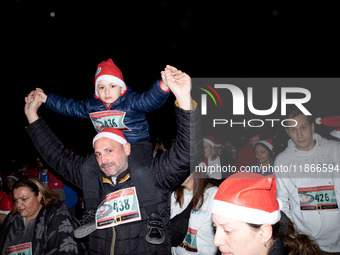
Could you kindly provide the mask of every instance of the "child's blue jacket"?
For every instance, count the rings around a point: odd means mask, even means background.
[[[120,111],[126,113],[123,122],[126,127],[132,131],[122,130],[128,142],[133,143],[150,139],[149,134],[149,127],[144,113],[153,111],[157,109],[165,103],[169,95],[169,91],[165,91],[160,88],[162,80],[157,80],[147,92],[141,93],[137,93],[128,87],[124,94],[117,99],[114,103],[107,107],[104,102],[94,95],[92,97],[82,101],[78,101],[74,99],[67,99],[54,94],[49,94],[46,103],[46,107],[60,114],[71,117],[78,118],[90,118],[90,113],[105,111]]]

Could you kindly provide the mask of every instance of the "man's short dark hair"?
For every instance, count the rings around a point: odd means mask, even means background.
[[[260,130],[259,132],[258,128],[249,128],[246,133],[245,136],[245,140],[246,142],[250,141],[251,138],[257,136],[257,134],[260,138],[261,137]]]
[[[301,115],[301,114],[306,116],[308,121],[310,125],[314,122],[312,118],[312,115],[305,115],[299,108],[294,105],[295,106],[291,108],[287,115],[288,118],[291,119],[295,118],[300,115]]]

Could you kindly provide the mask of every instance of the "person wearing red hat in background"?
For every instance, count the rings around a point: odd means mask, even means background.
[[[89,99],[80,102],[73,99],[66,99],[53,94],[46,95],[42,90],[37,88],[36,91],[47,108],[66,116],[81,118],[91,118],[91,119],[98,133],[106,127],[115,128],[122,130],[128,142],[132,144],[133,156],[129,158],[129,162],[134,172],[133,176],[136,180],[136,188],[139,193],[139,199],[141,204],[146,206],[150,222],[161,222],[157,206],[158,200],[156,194],[156,189],[148,167],[152,158],[152,147],[148,144],[149,139],[148,124],[146,120],[145,113],[150,112],[157,109],[164,104],[169,95],[169,88],[163,80],[159,80],[155,82],[148,92],[140,94],[135,92],[125,84],[122,72],[114,63],[111,58],[98,64],[95,76],[95,95]],[[93,181],[97,179],[98,173],[92,171],[91,166],[83,175],[85,185],[83,191],[86,212],[81,222],[86,225],[91,229],[94,225],[94,219],[95,213],[100,202],[98,194],[99,190],[99,184]],[[151,232],[146,236],[146,240],[153,244],[159,244],[164,242],[164,235],[161,228],[154,229],[150,224]],[[82,235],[77,229],[76,233],[81,237],[87,233],[85,229]]]
[[[150,166],[157,190],[156,194],[160,201],[157,206],[161,213],[162,221],[166,238],[163,244],[157,245],[152,245],[145,240],[148,222],[145,207],[141,206],[134,206],[140,211],[141,219],[133,222],[121,222],[113,227],[98,229],[88,236],[88,250],[90,254],[138,254],[142,255],[157,254],[171,254],[170,237],[170,195],[188,176],[192,167],[203,159],[203,142],[199,114],[196,103],[191,99],[191,81],[190,76],[175,69],[166,68],[162,74],[166,79],[168,85],[176,98],[175,107],[177,130],[175,145],[151,161]],[[129,150],[129,144],[122,144],[108,137],[101,137],[94,142],[96,158],[93,154],[88,159],[67,150],[62,143],[49,128],[43,118],[40,118],[37,112],[42,103],[31,92],[25,99],[25,113],[29,124],[26,130],[37,150],[52,168],[79,188],[84,187],[82,176],[84,167],[91,166],[99,170],[100,190],[99,196],[103,198],[110,194],[123,194],[124,190],[133,190],[136,182],[129,177],[134,173],[130,171],[130,164],[127,157],[134,152]],[[133,204],[128,204],[122,210],[126,209]],[[109,129],[114,133],[119,130]],[[110,198],[115,199],[115,197],[108,196]]]
[[[335,127],[338,128],[330,132],[331,135],[339,139],[340,139],[340,116],[330,116],[332,117],[318,118],[314,121],[318,124],[323,124],[330,127]]]
[[[199,166],[203,167],[202,172],[207,173],[209,177],[217,180],[221,180],[222,179],[222,175],[221,171],[217,171],[216,168],[221,165],[221,161],[219,156],[215,150],[216,142],[215,138],[211,136],[210,137],[206,137],[203,139],[204,149],[204,159]],[[210,171],[208,167],[212,167],[213,171]]]
[[[5,192],[0,192],[0,225],[2,224],[5,218],[8,214],[13,208],[14,206],[13,202],[13,198],[12,195],[9,195]]]
[[[261,140],[256,143],[254,147],[254,150],[255,156],[257,160],[254,166],[258,167],[258,173],[260,173],[264,175],[273,174],[272,168],[270,167],[274,165],[274,161],[272,157],[273,155],[273,143],[271,139],[264,139],[266,140]]]
[[[12,191],[13,184],[17,181],[18,181],[18,178],[16,174],[17,173],[13,173],[9,174],[6,178],[6,182],[7,192],[8,194],[12,194],[13,189]]]
[[[252,128],[247,131],[245,139],[247,143],[247,144],[240,148],[237,152],[236,165],[236,169],[240,172],[242,167],[251,166],[256,162],[256,158],[253,150],[256,143],[257,142],[262,139],[261,138],[258,129],[254,128]]]
[[[278,199],[282,201],[282,209],[286,214],[294,223],[299,231],[314,238],[318,244],[321,250],[321,254],[340,254],[340,227],[339,229],[340,217],[339,205],[340,197],[340,180],[339,176],[340,166],[340,142],[326,139],[315,133],[315,126],[311,117],[306,115],[299,108],[295,107],[287,113],[287,118],[293,120],[286,123],[289,127],[285,129],[290,138],[287,148],[276,157],[274,164],[275,174],[277,178]],[[282,166],[292,171],[281,171]]]
[[[269,175],[265,176],[255,173],[240,172],[232,175],[221,184],[214,198],[212,208],[212,217],[216,230],[214,239],[214,243],[219,249],[223,255],[231,254],[236,255],[313,255],[321,254],[316,243],[310,239],[307,235],[301,234],[296,231],[292,222],[280,209],[280,203],[276,198],[276,180],[274,175]]]

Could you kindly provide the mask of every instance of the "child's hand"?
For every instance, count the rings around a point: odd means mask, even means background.
[[[161,85],[161,88],[166,91],[170,89],[167,83],[167,79],[165,73],[166,70],[170,70],[171,72],[172,77],[176,79],[180,79],[180,76],[178,75],[182,74],[182,72],[176,68],[172,66],[168,65],[167,65],[165,69],[161,73],[161,75],[163,82]],[[163,86],[164,83],[164,88]]]
[[[165,76],[163,70],[161,73],[162,81],[164,81],[160,84],[162,85],[160,86],[163,91],[168,91],[169,89],[169,88],[166,81]]]
[[[192,109],[191,94],[190,96],[191,88],[191,80],[190,76],[186,74],[172,66],[169,65],[168,64],[162,73],[162,78],[164,75],[164,79],[165,79],[168,86],[176,97],[177,100],[179,104],[183,104],[180,107],[187,110]]]
[[[36,88],[35,92],[35,96],[38,95],[40,96],[38,97],[40,102],[42,103],[46,103],[47,97],[47,96],[42,89],[38,88]]]
[[[175,94],[180,91],[182,93],[190,94],[191,86],[191,81],[190,76],[174,67],[169,65],[168,64],[162,73],[162,77],[166,82],[168,86],[172,91]]]

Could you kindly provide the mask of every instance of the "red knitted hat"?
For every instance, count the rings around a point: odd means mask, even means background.
[[[123,91],[127,90],[126,89],[126,85],[124,81],[122,72],[121,71],[114,63],[111,58],[106,61],[104,61],[99,64],[98,63],[97,70],[95,76],[95,94],[97,97],[99,96],[97,92],[98,82],[102,80],[105,80],[113,83],[123,88]]]
[[[264,176],[260,174],[244,172],[239,172],[229,177],[220,185],[213,202],[212,213],[226,217],[249,223],[258,224],[274,224],[278,222],[281,216],[279,202],[276,198],[276,180],[274,175],[270,175]]]
[[[120,130],[112,128],[106,127],[95,136],[93,140],[93,147],[96,140],[103,137],[109,138],[118,142],[122,144],[126,144],[127,142],[127,141],[124,135]]]

